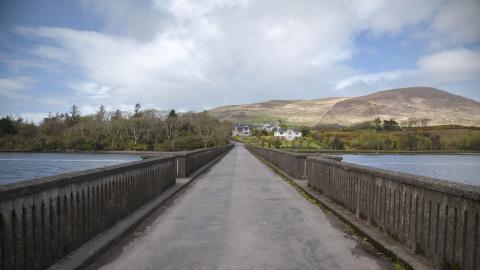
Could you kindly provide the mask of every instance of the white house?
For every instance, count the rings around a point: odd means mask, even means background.
[[[250,136],[252,133],[252,131],[250,127],[251,126],[240,124],[234,126],[232,132],[232,136]]]
[[[295,140],[293,139],[298,138],[302,137],[302,133],[299,131],[292,129],[279,129],[274,132],[274,137],[276,137],[290,141]]]
[[[270,132],[280,129],[280,125],[279,127],[278,123],[274,123],[272,124],[264,124],[262,128],[262,130],[264,130],[268,132]]]

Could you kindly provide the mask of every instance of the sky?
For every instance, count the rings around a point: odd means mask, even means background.
[[[66,112],[74,104],[78,105],[82,114],[94,113],[102,103],[109,110],[119,109],[131,112],[135,103],[141,103],[142,107],[162,110],[199,111],[223,105],[249,103],[275,99],[311,99],[335,96],[359,96],[387,89],[412,86],[431,86],[480,101],[480,0],[474,0],[294,0],[8,0],[0,0],[0,115],[11,115],[38,122],[50,112]]]

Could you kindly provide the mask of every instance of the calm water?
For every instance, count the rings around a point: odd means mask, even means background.
[[[0,153],[0,185],[13,182],[30,179],[38,177],[54,175],[62,173],[89,169],[133,161],[140,160],[140,155],[128,154],[90,154],[68,153]]]
[[[378,168],[407,173],[426,176],[458,182],[480,186],[480,155],[343,155],[344,161]]]

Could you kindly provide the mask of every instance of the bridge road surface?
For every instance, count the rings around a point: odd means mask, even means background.
[[[139,237],[120,247],[118,252],[94,267],[104,269],[203,269],[207,270],[218,269],[381,269],[391,268],[391,264],[386,259],[373,255],[360,247],[357,241],[347,237],[338,227],[332,224],[321,208],[309,202],[287,183],[245,149],[237,145],[234,149],[203,175],[164,212],[154,219]]]

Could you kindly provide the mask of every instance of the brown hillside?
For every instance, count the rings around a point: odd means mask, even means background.
[[[224,106],[209,111],[218,118],[235,122],[266,122],[279,119],[283,121],[299,125],[335,124],[348,125],[371,120],[377,117],[384,119],[393,118],[401,122],[409,118],[426,119],[431,119],[430,125],[451,124],[475,126],[480,126],[480,102],[433,88],[425,87],[413,87],[407,88],[387,90],[363,96],[350,98],[327,98],[311,100],[276,100],[252,104]]]

